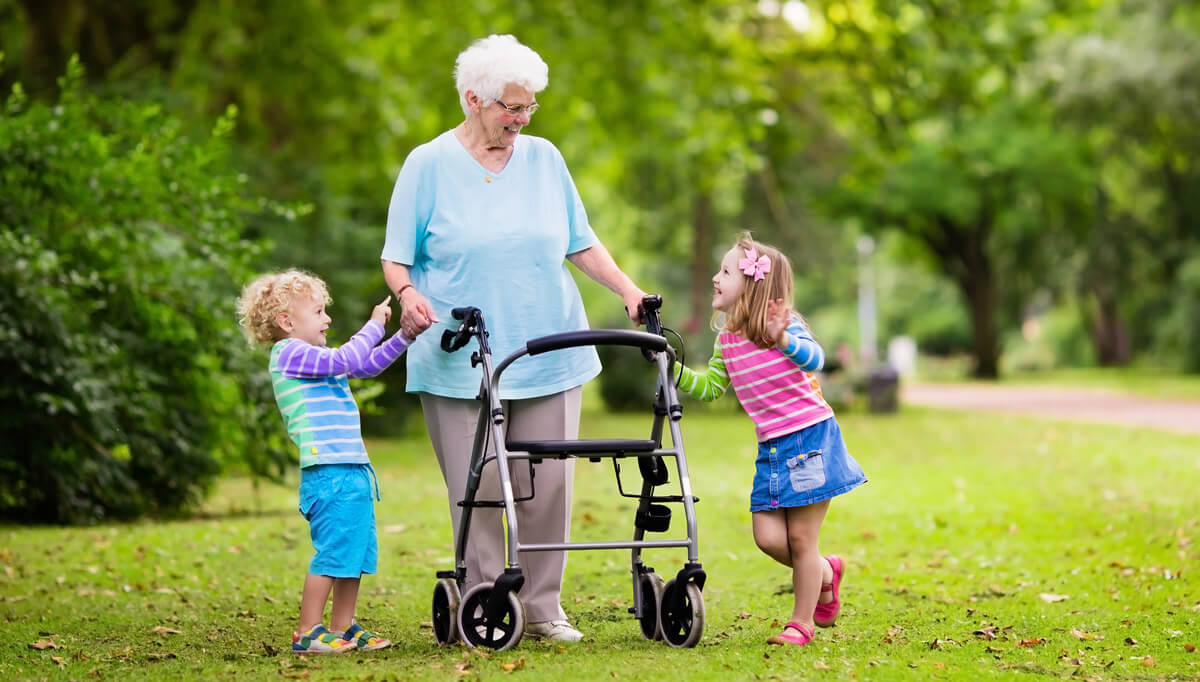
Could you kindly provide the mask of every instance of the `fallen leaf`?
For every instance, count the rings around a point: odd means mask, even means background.
[[[945,663],[939,662],[935,662],[931,665],[936,669],[945,669]]]
[[[1195,652],[1197,647],[1194,645],[1186,642],[1183,646],[1185,650],[1189,653]]]
[[[1131,637],[1127,637],[1124,641],[1127,645],[1132,646],[1136,646],[1139,644],[1138,643],[1135,639]]]
[[[988,646],[985,648],[985,652],[995,654],[1004,652],[1001,648],[992,646]]]
[[[814,662],[813,667],[816,670],[830,670],[831,667],[819,659],[818,661]]]
[[[502,663],[500,666],[503,671],[511,673],[516,670],[519,670],[523,668],[525,664],[525,658],[520,658],[517,660],[512,662]]]
[[[61,647],[51,639],[47,640],[40,640],[33,642],[28,645],[30,648],[38,650],[53,649],[60,649]]]
[[[172,659],[177,658],[176,654],[172,652],[165,652],[161,653],[152,653],[147,655],[147,659],[153,661],[168,659]]]
[[[50,659],[61,667],[65,667],[66,663],[63,657],[51,655]]]
[[[996,636],[995,632],[996,628],[995,626],[987,626],[974,631],[972,634],[983,639],[988,641],[995,640]]]
[[[1033,638],[1023,639],[1017,642],[1017,646],[1024,647],[1030,647],[1039,645],[1044,644],[1047,640],[1044,638],[1038,637]]]
[[[155,626],[152,631],[157,634],[162,635],[170,635],[181,634],[183,633],[179,630],[159,625],[161,626]]]
[[[1141,661],[1141,665],[1145,667],[1155,667],[1155,659],[1151,656],[1145,656]]]
[[[1049,603],[1061,602],[1069,599],[1069,595],[1062,595],[1047,593],[1040,593],[1039,596],[1042,601]]]
[[[894,636],[902,631],[903,631],[903,627],[897,625],[893,625],[888,628],[887,633],[888,636]]]
[[[265,642],[260,642],[267,656],[276,656],[278,652],[275,647]]]
[[[396,534],[404,532],[407,528],[406,524],[395,524],[387,526],[383,529],[385,534]]]
[[[1104,639],[1103,635],[1100,635],[1083,631],[1078,629],[1072,629],[1068,632],[1079,640],[1102,640]]]
[[[741,619],[748,619],[752,617],[752,614],[748,612],[744,611],[743,611],[738,614],[738,618]]]

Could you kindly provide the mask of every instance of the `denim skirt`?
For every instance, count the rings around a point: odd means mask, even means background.
[[[811,505],[845,493],[864,483],[867,479],[860,465],[848,452],[835,417],[830,418],[793,433],[759,442],[751,500],[750,511],[754,512]]]

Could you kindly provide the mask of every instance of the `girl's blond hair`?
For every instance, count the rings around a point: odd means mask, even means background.
[[[768,302],[775,299],[782,299],[785,306],[791,308],[793,297],[793,272],[789,259],[776,248],[754,240],[749,232],[743,232],[736,240],[734,247],[746,251],[753,248],[759,256],[766,256],[772,265],[763,279],[755,281],[750,275],[742,275],[747,279],[729,315],[717,310],[712,319],[713,329],[719,331],[724,330],[742,335],[760,348],[768,348],[776,345],[776,340],[767,335]]]
[[[297,302],[310,298],[328,305],[332,303],[327,287],[321,279],[309,273],[294,268],[281,272],[261,275],[248,284],[243,290],[237,305],[239,323],[251,345],[267,346],[287,336],[277,323],[278,315],[289,312]]]

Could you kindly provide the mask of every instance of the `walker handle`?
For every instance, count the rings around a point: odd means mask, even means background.
[[[581,330],[549,335],[530,340],[526,344],[526,352],[531,356],[555,350],[583,346],[606,345],[620,345],[631,346],[657,352],[667,351],[667,343],[664,337],[639,331],[600,329],[598,330]]]

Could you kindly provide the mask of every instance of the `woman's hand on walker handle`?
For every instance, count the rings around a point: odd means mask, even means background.
[[[635,286],[627,290],[621,295],[624,300],[625,310],[630,320],[637,325],[644,324],[643,313],[641,306],[642,300],[647,294],[639,288]]]
[[[409,286],[401,294],[400,299],[402,310],[400,323],[402,332],[412,340],[438,320],[428,300],[413,287]]]

